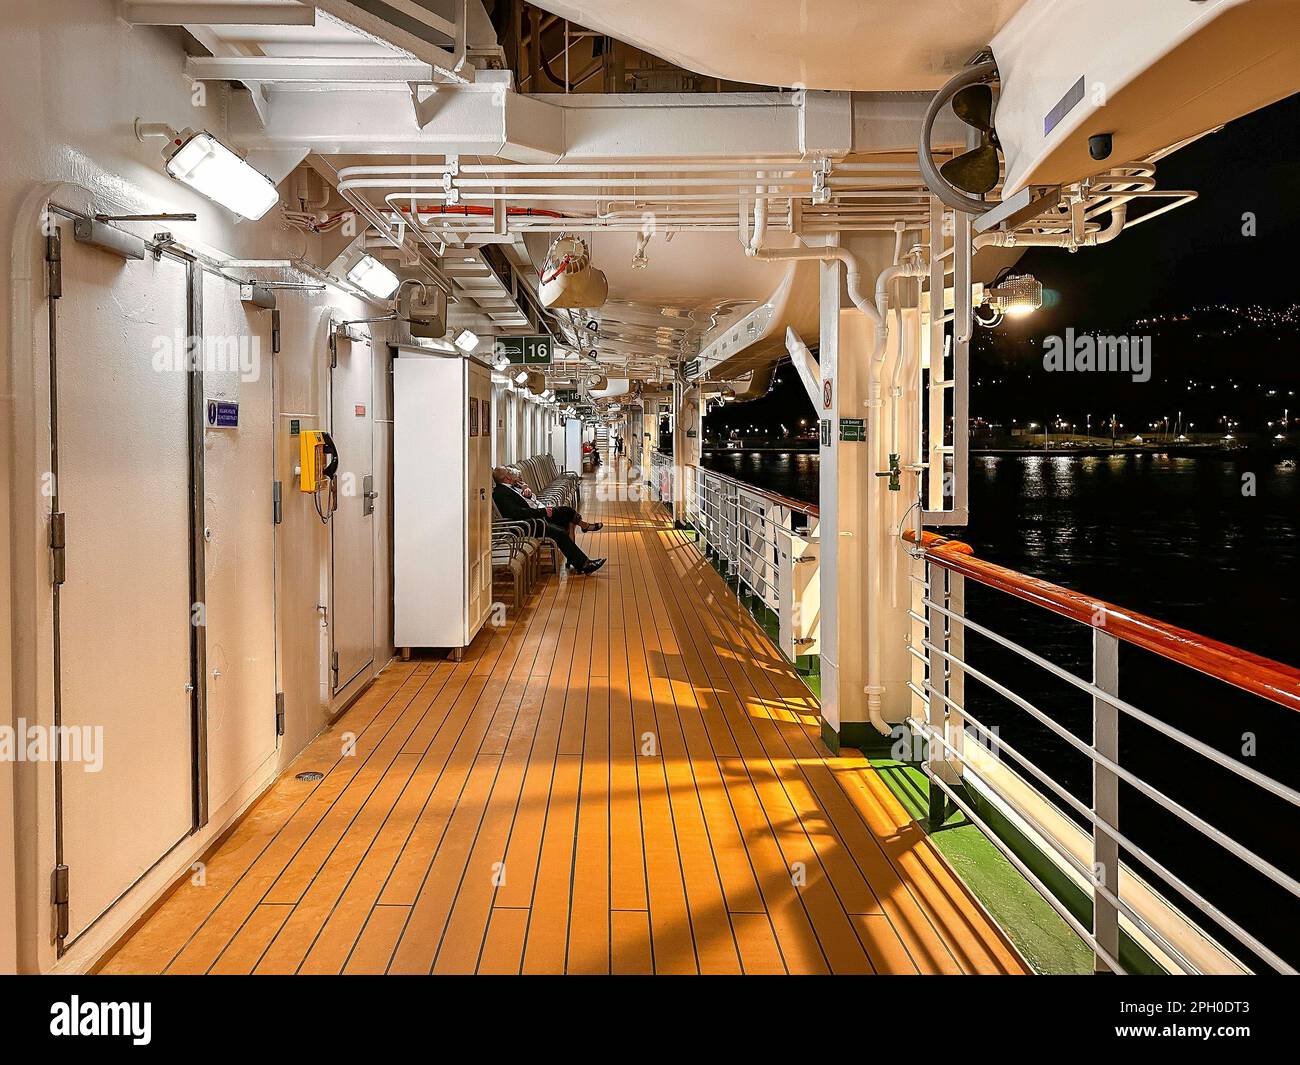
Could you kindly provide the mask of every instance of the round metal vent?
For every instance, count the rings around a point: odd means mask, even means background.
[[[324,773],[317,771],[304,771],[296,775],[297,780],[305,782],[315,782],[324,778]]]

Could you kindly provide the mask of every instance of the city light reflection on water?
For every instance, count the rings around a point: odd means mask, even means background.
[[[1295,617],[1300,604],[1300,471],[1293,460],[1265,456],[1033,455],[976,455],[971,462],[971,523],[963,534],[981,557],[1121,604],[1283,661],[1300,662],[1300,630],[1294,625],[1261,625],[1250,604],[1281,617]],[[778,493],[816,503],[818,496],[819,457],[816,453],[712,451],[703,456],[707,467]],[[1247,474],[1254,476],[1254,495],[1243,491]]]

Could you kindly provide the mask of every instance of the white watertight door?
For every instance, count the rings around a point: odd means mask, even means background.
[[[277,738],[275,717],[274,520],[274,423],[271,311],[240,301],[239,284],[204,270],[202,298],[203,333],[209,361],[204,372],[204,522],[207,532],[204,556],[206,637],[206,786],[209,812],[219,811],[276,751]]]
[[[332,434],[338,449],[337,509],[331,521],[331,552],[333,691],[341,690],[372,664],[374,644],[374,564],[373,501],[366,493],[373,490],[372,382],[373,354],[370,340],[338,341],[337,362],[331,373]]]
[[[67,943],[75,939],[194,827],[191,675],[192,559],[189,377],[184,356],[187,321],[186,266],[172,258],[126,261],[108,252],[73,242],[70,224],[63,226],[63,295],[56,303],[54,398],[57,466],[55,507],[66,519],[66,580],[56,591],[59,719],[65,735],[57,816],[62,835],[62,861],[69,871]],[[102,765],[85,756],[102,741]]]

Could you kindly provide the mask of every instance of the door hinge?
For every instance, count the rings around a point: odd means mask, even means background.
[[[69,867],[61,864],[55,867],[52,874],[51,887],[51,895],[54,908],[56,938],[63,939],[67,937],[69,930]]]
[[[277,736],[283,736],[285,733],[285,696],[283,691],[275,693],[275,712],[276,732]]]
[[[280,310],[276,308],[271,311],[271,328],[272,350],[272,354],[278,354],[281,349],[281,333]]]
[[[339,652],[333,651],[331,657],[331,669],[333,676],[333,685],[337,687],[339,675]]]
[[[62,585],[66,579],[66,529],[65,514],[61,512],[53,512],[50,519],[50,546],[52,553],[52,580],[55,585]]]
[[[62,274],[61,241],[60,230],[56,227],[53,232],[46,236],[46,251],[48,296],[52,299],[60,299],[62,294]]]
[[[283,517],[282,482],[278,480],[273,482],[273,524],[278,525],[282,523]]]

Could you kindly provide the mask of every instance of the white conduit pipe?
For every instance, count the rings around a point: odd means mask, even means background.
[[[881,433],[880,414],[882,406],[881,382],[888,341],[887,311],[889,287],[900,278],[922,276],[929,269],[921,252],[914,252],[904,259],[901,254],[906,223],[900,222],[895,225],[895,262],[883,270],[877,278],[875,296],[879,324],[870,360],[870,389],[868,402],[867,439],[869,461],[875,466],[879,454]],[[869,587],[874,605],[881,603],[884,583],[884,561],[881,556],[882,546],[883,504],[877,487],[873,484],[868,491],[867,563]],[[881,681],[881,657],[880,640],[868,641],[866,696],[869,721],[880,734],[889,735],[890,727],[882,715],[882,698],[885,688]],[[877,481],[872,468],[872,481]]]
[[[765,186],[760,184],[755,187],[754,225],[753,233],[746,247],[747,254],[752,254],[763,246],[765,235],[767,219],[767,202],[764,196]],[[768,186],[765,191],[775,191],[774,187]],[[764,176],[760,173],[760,177]]]
[[[782,260],[805,261],[841,261],[846,267],[846,286],[849,297],[854,306],[868,317],[878,335],[884,328],[882,317],[876,306],[862,294],[860,266],[856,257],[845,249],[838,247],[815,248],[810,247],[779,249],[758,249],[752,252],[752,257],[764,261]]]

